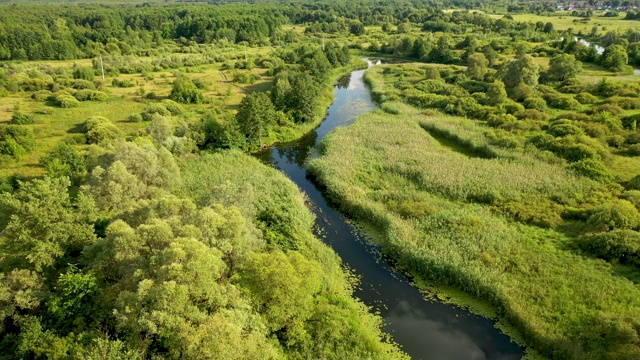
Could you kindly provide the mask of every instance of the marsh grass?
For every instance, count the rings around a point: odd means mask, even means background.
[[[310,163],[309,172],[325,187],[332,200],[353,217],[380,231],[379,241],[386,254],[398,261],[399,266],[423,279],[430,284],[452,286],[493,305],[497,315],[519,331],[526,344],[548,356],[573,359],[597,359],[606,357],[611,352],[621,354],[638,354],[637,344],[615,338],[616,329],[632,326],[640,316],[640,291],[634,283],[638,272],[627,267],[625,272],[604,261],[584,257],[573,250],[574,232],[571,220],[562,220],[562,214],[571,209],[587,209],[610,200],[611,195],[605,185],[573,175],[560,166],[541,161],[523,151],[496,151],[490,159],[473,157],[436,140],[429,132],[435,132],[467,151],[475,149],[492,149],[480,124],[459,118],[428,114],[399,102],[384,103],[399,111],[398,116],[379,110],[362,116],[351,126],[335,130],[321,143],[321,156]],[[367,71],[367,80],[382,101],[387,100],[390,95],[375,86],[382,78]],[[594,327],[602,337],[594,337]]]

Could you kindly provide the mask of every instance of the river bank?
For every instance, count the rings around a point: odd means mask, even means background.
[[[337,127],[351,124],[355,118],[376,108],[362,79],[364,71],[356,71],[351,74],[349,84],[339,86],[335,91],[335,101],[328,111],[327,117],[319,128],[296,142],[278,145],[257,155],[264,162],[274,165],[298,185],[306,195],[308,205],[316,215],[316,235],[333,248],[343,261],[344,265],[361,281],[355,295],[385,319],[384,331],[390,334],[403,350],[414,358],[449,359],[518,359],[522,357],[522,349],[492,325],[492,321],[455,306],[436,301],[426,301],[424,294],[411,284],[411,279],[394,269],[388,259],[382,256],[379,248],[368,241],[363,231],[354,226],[328,204],[322,193],[307,176],[306,162],[317,143]]]

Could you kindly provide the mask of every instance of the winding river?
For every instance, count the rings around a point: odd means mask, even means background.
[[[306,161],[317,144],[334,128],[350,124],[360,115],[376,109],[363,80],[364,70],[357,70],[339,81],[334,90],[335,100],[322,124],[313,132],[294,142],[277,145],[257,155],[261,160],[278,168],[307,194],[310,207],[317,217],[314,233],[336,251],[345,265],[361,278],[361,284],[354,294],[384,318],[384,330],[392,335],[394,340],[414,359],[472,360],[491,359],[508,360],[522,358],[523,350],[493,325],[491,320],[476,315],[452,305],[427,300],[405,275],[395,270],[381,254],[378,248],[368,242],[361,230],[347,221],[345,217],[329,206],[323,195],[306,176]]]

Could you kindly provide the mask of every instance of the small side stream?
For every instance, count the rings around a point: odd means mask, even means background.
[[[493,325],[492,321],[455,306],[425,299],[418,289],[412,285],[405,275],[395,270],[381,254],[379,249],[367,241],[362,231],[351,224],[339,213],[329,206],[323,195],[306,176],[306,162],[312,149],[334,128],[350,124],[360,115],[378,108],[371,100],[369,92],[363,80],[364,70],[357,70],[339,82],[335,89],[335,100],[322,124],[313,132],[294,142],[277,145],[256,155],[263,161],[278,168],[293,181],[306,193],[310,201],[310,207],[316,216],[315,234],[338,253],[345,265],[361,278],[361,285],[354,294],[383,317],[385,325],[383,330],[391,334],[396,342],[414,359],[473,360],[490,359],[509,360],[522,358],[523,350]]]

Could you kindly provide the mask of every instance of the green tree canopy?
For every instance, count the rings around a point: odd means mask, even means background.
[[[486,58],[482,53],[474,53],[468,57],[467,62],[467,75],[471,78],[475,80],[481,81],[484,77],[485,73],[486,73],[489,62]]]
[[[549,64],[549,68],[547,72],[547,76],[550,80],[555,81],[563,81],[572,78],[574,78],[582,72],[582,64],[580,61],[576,60],[574,56],[570,54],[558,54],[551,59]]]

